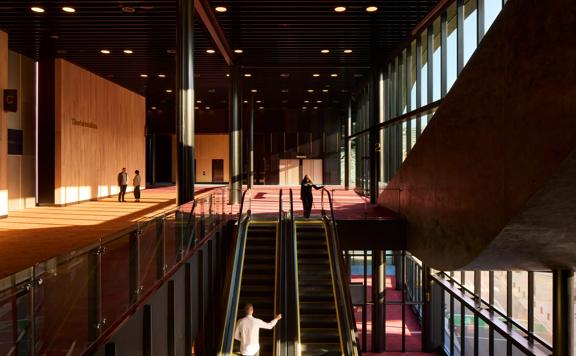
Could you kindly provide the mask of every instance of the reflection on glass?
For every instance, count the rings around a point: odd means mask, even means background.
[[[428,67],[427,34],[427,30],[424,30],[421,35],[421,67],[420,69],[421,73],[420,77],[421,81],[421,106],[428,104]]]
[[[502,8],[502,0],[484,0],[485,30],[485,31],[489,31],[488,30],[498,15]]]
[[[528,272],[524,271],[512,271],[512,318],[519,323],[526,327],[528,324],[527,320],[528,316],[528,285]]]
[[[464,322],[465,326],[465,355],[474,355],[474,338],[475,332],[474,315],[472,311],[465,307],[465,318]]]
[[[552,342],[552,295],[553,291],[552,286],[552,273],[534,272],[534,333],[551,344]]]
[[[507,353],[507,341],[502,334],[499,333],[495,331],[494,334],[494,355],[506,355]]]
[[[416,101],[417,88],[416,85],[416,70],[417,72],[416,63],[416,41],[414,40],[411,44],[410,68],[410,81],[409,85],[410,93],[410,99],[409,103],[410,105],[409,110],[413,110],[417,108]]]
[[[489,341],[490,343],[489,334],[490,326],[483,320],[479,317],[478,324],[478,356],[489,356],[489,346],[490,348]]]
[[[434,46],[433,55],[433,101],[439,100],[441,96],[441,43],[440,18],[438,18],[434,21],[433,26],[434,35],[433,38],[433,48]]]
[[[494,307],[495,307],[505,313],[507,309],[507,271],[494,271]]]
[[[475,272],[473,271],[465,271],[467,272],[463,272],[465,276],[465,286],[469,291],[474,293],[475,292],[474,285],[474,276]]]
[[[456,6],[455,2],[448,7],[447,12],[447,47],[446,51],[447,59],[447,73],[445,74],[447,79],[447,90],[449,90],[454,83],[456,79],[457,75],[457,25]]]
[[[450,339],[451,331],[451,301],[450,294],[446,291],[444,291],[444,349],[449,354],[451,347],[451,337]]]
[[[477,0],[468,0],[464,5],[464,65],[465,65],[475,50],[477,46]]]
[[[462,345],[461,343],[462,339],[462,333],[464,332],[461,326],[462,324],[462,316],[463,318],[461,304],[458,300],[454,300],[454,355],[461,355]]]
[[[489,292],[490,294],[489,285],[489,277],[490,273],[487,271],[481,271],[481,286],[480,295],[483,300],[487,302],[489,301]]]

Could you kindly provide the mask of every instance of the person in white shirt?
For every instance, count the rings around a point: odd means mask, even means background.
[[[259,328],[268,329],[272,329],[283,316],[279,313],[273,320],[267,323],[260,319],[253,317],[254,308],[249,302],[244,309],[247,316],[237,321],[234,337],[235,339],[240,341],[240,353],[244,356],[254,356],[258,355],[260,347],[259,342]]]
[[[139,174],[139,170],[135,170],[135,175],[133,179],[133,183],[134,189],[133,194],[134,192],[135,201],[138,202],[140,201],[140,196],[141,194],[140,189],[141,181],[141,177]]]

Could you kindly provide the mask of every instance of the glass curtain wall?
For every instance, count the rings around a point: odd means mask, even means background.
[[[376,108],[374,115],[379,115],[379,119],[374,121],[377,125],[377,136],[379,151],[379,171],[377,175],[380,189],[384,188],[393,177],[426,127],[443,98],[453,86],[459,74],[473,54],[482,38],[496,19],[506,0],[454,0],[425,27],[413,37],[409,45],[398,52],[386,62],[382,64],[379,85],[374,89],[379,91],[380,108]],[[370,94],[370,86],[366,85],[357,95],[352,115],[354,124],[352,133],[356,147],[354,179],[357,190],[368,194],[369,180],[369,159],[368,134],[363,137],[356,136],[360,131],[371,129],[369,117],[369,102],[374,96]]]

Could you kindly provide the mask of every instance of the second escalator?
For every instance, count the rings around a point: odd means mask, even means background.
[[[275,289],[276,267],[276,246],[277,226],[277,222],[251,222],[248,228],[240,293],[238,314],[238,318],[244,317],[244,313],[243,308],[246,303],[251,303],[254,307],[254,316],[267,322],[273,318],[275,313]],[[260,329],[260,356],[269,356],[273,355],[273,330],[268,330]],[[237,341],[233,350],[237,351],[240,349]]]

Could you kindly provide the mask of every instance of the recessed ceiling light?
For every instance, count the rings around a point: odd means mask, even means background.
[[[307,92],[311,93],[315,91],[313,89],[309,89],[308,88]]]
[[[338,74],[337,73],[333,73],[332,72],[331,77],[338,77]]]
[[[53,34],[49,36],[51,37],[49,38],[54,39],[58,39],[61,37],[59,35]]]
[[[167,76],[164,74],[158,74],[158,77],[160,78],[164,78]]]
[[[303,106],[302,109],[306,110],[308,108],[305,106]]]
[[[215,52],[215,50],[213,49],[208,49],[207,48],[206,53],[210,54],[214,54]]]
[[[327,91],[328,93],[328,89],[323,89],[322,92],[326,93]]]
[[[330,50],[328,49],[323,49],[322,48],[321,53],[324,54],[330,53]]]
[[[208,106],[205,107],[206,110],[210,110],[212,108]]]
[[[243,53],[243,50],[241,49],[235,49],[234,52],[239,54]]]
[[[284,93],[288,93],[289,91],[289,89],[282,89],[281,92]]]
[[[198,110],[200,108],[197,106],[195,106],[195,109]]]
[[[100,53],[105,54],[109,54],[111,53],[110,50],[104,49],[100,50]]]
[[[133,54],[133,50],[127,49],[126,49],[122,51],[124,52],[122,53],[127,54]]]
[[[169,54],[175,54],[177,53],[175,49],[168,49],[166,52]]]
[[[227,77],[229,77],[231,75],[227,73],[226,76]]]
[[[156,107],[154,106],[149,109],[156,110]]]
[[[257,100],[256,103],[258,103],[258,104],[263,102],[261,100]]]
[[[227,8],[222,6],[217,6],[219,7],[215,7],[215,11],[222,13],[227,11]]]
[[[256,89],[252,89],[251,92],[254,93],[258,92]]]
[[[374,12],[378,10],[379,9],[375,6],[370,6],[366,8],[366,11],[369,12]]]
[[[244,100],[243,103],[246,104],[249,102],[246,100]]]
[[[134,13],[136,11],[135,8],[127,6],[123,6],[125,7],[122,7],[122,11],[128,13]]]
[[[199,104],[203,102],[201,100],[197,100],[196,103],[200,103]]]
[[[305,100],[304,103],[309,103],[309,100]]]
[[[291,75],[288,73],[282,73],[281,72],[280,77],[285,78],[287,78]]]
[[[313,77],[318,77],[321,75],[317,73],[315,73],[314,72]]]
[[[148,76],[148,74],[140,74],[140,77],[145,78],[149,77]]]
[[[337,6],[339,7],[335,7],[334,10],[336,12],[344,12],[346,11],[346,7],[342,6]]]
[[[316,103],[322,103],[322,101],[321,100],[317,100]]]
[[[172,90],[170,89],[166,89],[166,93],[172,93]]]
[[[46,11],[43,8],[39,7],[31,7],[31,11],[38,13],[43,13]]]
[[[261,110],[263,110],[265,108],[261,106],[261,107],[258,108]]]
[[[312,108],[315,109],[315,110],[319,108],[316,106]]]
[[[247,77],[252,77],[252,74],[249,73],[245,73],[244,76]]]
[[[345,49],[343,52],[347,54],[352,53],[352,50],[350,49]]]
[[[70,7],[62,7],[62,9],[63,11],[69,13],[73,13],[77,11],[74,8]]]

